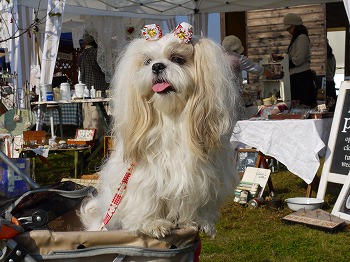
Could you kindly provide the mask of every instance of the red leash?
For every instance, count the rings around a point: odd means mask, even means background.
[[[127,187],[128,182],[131,175],[131,171],[133,170],[134,166],[134,164],[132,163],[125,174],[124,175],[123,179],[121,181],[116,193],[113,198],[104,218],[101,226],[100,227],[100,231],[102,231],[109,222],[112,217],[113,216],[121,201],[125,191]],[[197,248],[194,253],[194,262],[199,262],[199,259],[201,251],[201,242],[199,239],[199,244]]]
[[[133,170],[134,166],[134,164],[132,163],[125,174],[122,180],[121,181],[116,193],[113,198],[107,211],[104,219],[103,220],[101,227],[100,225],[100,230],[103,230],[105,227],[109,222],[114,214],[120,203],[127,187],[128,182],[131,175],[131,171]]]

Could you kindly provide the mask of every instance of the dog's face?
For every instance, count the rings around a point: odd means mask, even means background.
[[[176,114],[181,113],[193,91],[195,86],[194,53],[194,48],[192,44],[188,44],[180,43],[177,38],[169,34],[156,41],[148,41],[141,39],[137,44],[135,58],[136,59],[133,77],[133,85],[140,96],[146,98],[148,102],[153,104],[154,108],[163,113],[170,114]]]
[[[193,37],[187,44],[172,34],[168,34],[155,41],[149,41],[145,39],[136,39],[129,44],[118,62],[117,69],[111,84],[114,89],[113,103],[115,104],[113,112],[114,120],[113,132],[119,136],[124,146],[125,159],[138,161],[146,156],[145,148],[153,148],[150,143],[158,143],[161,136],[156,132],[166,129],[171,130],[180,126],[187,142],[193,153],[202,157],[220,148],[222,135],[231,134],[234,119],[235,101],[237,94],[237,83],[223,48],[210,39],[202,37]]]

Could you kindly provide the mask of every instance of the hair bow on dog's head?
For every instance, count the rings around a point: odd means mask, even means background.
[[[175,29],[173,33],[182,43],[188,43],[191,41],[193,33],[193,26],[185,22],[180,23]],[[155,40],[159,40],[162,36],[162,31],[159,25],[153,24],[149,24],[151,25],[145,25],[142,30],[142,34],[145,39],[151,41]]]
[[[160,39],[162,36],[162,31],[159,25],[153,24],[149,24],[151,25],[145,25],[142,30],[142,34],[145,39],[148,40],[152,41]]]
[[[177,26],[174,31],[174,35],[178,37],[181,41],[185,43],[189,43],[192,38],[193,33],[193,29],[192,25],[189,24],[185,22],[183,22]]]

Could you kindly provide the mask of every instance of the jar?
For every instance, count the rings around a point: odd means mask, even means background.
[[[77,84],[73,87],[75,87],[75,94],[76,98],[83,98],[84,96],[84,90],[86,85],[80,82],[78,83],[80,84]]]
[[[60,96],[61,100],[71,100],[71,96],[70,85],[69,83],[61,83],[60,86]]]

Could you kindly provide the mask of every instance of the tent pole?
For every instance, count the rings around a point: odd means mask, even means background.
[[[38,62],[40,70],[41,70],[41,63],[39,51],[39,47],[37,37],[37,35],[35,35],[35,48],[37,55]]]

